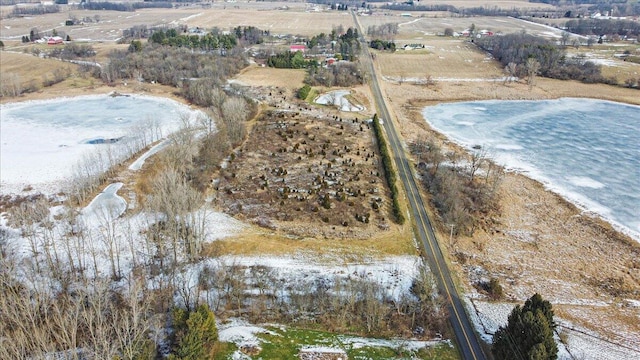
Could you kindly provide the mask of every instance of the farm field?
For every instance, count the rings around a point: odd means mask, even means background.
[[[478,49],[472,44],[465,40],[449,39],[438,37],[427,37],[420,42],[425,45],[425,49],[409,50],[399,50],[394,53],[382,52],[376,52],[376,61],[382,74],[392,80],[399,81],[400,77],[422,79],[429,75],[435,80],[450,81],[458,79],[497,79],[505,76],[502,70],[498,68],[492,58]]]

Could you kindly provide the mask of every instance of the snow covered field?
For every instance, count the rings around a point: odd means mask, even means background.
[[[640,145],[640,107],[618,103],[586,99],[565,98],[556,100],[538,101],[485,101],[445,104],[424,108],[423,115],[432,127],[467,148],[479,145],[488,150],[488,155],[510,169],[523,172],[546,185],[549,189],[565,197],[585,210],[599,215],[636,239],[640,241],[640,181]]]
[[[5,194],[18,193],[29,186],[36,191],[54,193],[60,190],[64,180],[72,177],[76,166],[84,159],[92,159],[98,151],[103,153],[106,158],[123,160],[132,153],[178,129],[184,119],[194,119],[202,114],[184,105],[169,99],[138,95],[115,96],[103,95],[85,96],[0,105],[1,117],[0,152],[0,191]]]

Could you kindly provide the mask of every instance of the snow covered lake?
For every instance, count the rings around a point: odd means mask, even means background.
[[[618,103],[591,99],[563,98],[558,100],[536,101],[485,101],[442,104],[423,109],[423,116],[432,127],[467,148],[479,145],[487,149],[491,157],[509,169],[520,171],[543,183],[551,190],[559,194],[588,211],[595,212],[624,232],[640,241],[640,107]]]
[[[98,149],[109,152],[110,156],[122,154],[124,147],[130,152],[166,136],[179,128],[183,119],[193,118],[200,116],[199,112],[170,99],[138,95],[112,96],[105,94],[0,105],[1,121],[0,148],[0,180],[2,193],[20,193],[27,185],[38,191],[51,192],[59,191],[62,181],[72,176],[74,166],[84,157]]]

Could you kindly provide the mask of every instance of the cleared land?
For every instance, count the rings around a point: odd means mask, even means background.
[[[282,229],[299,236],[351,238],[370,238],[377,228],[389,229],[389,202],[370,126],[365,117],[326,116],[319,112],[309,113],[304,106],[291,110],[266,111],[255,123],[246,143],[239,149],[235,158],[225,169],[218,185],[220,200],[227,212],[236,214],[265,226]]]
[[[427,76],[431,76],[435,79],[449,80],[454,79],[487,79],[504,77],[502,70],[498,68],[492,58],[467,41],[454,39],[436,38],[431,37],[424,40],[425,49],[411,50],[400,50],[394,53],[382,52],[376,52],[376,61],[383,76],[393,80],[399,80],[403,76],[408,82],[411,78],[423,79]]]

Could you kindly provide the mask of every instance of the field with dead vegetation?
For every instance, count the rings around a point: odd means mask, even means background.
[[[317,236],[349,238],[370,238],[372,229],[389,229],[390,206],[370,126],[365,118],[335,116],[331,117],[318,113],[314,116],[299,108],[292,111],[268,111],[258,118],[246,142],[225,169],[218,185],[221,203],[228,213],[239,214],[264,226],[287,229],[298,236]],[[289,226],[290,222],[298,225]]]

